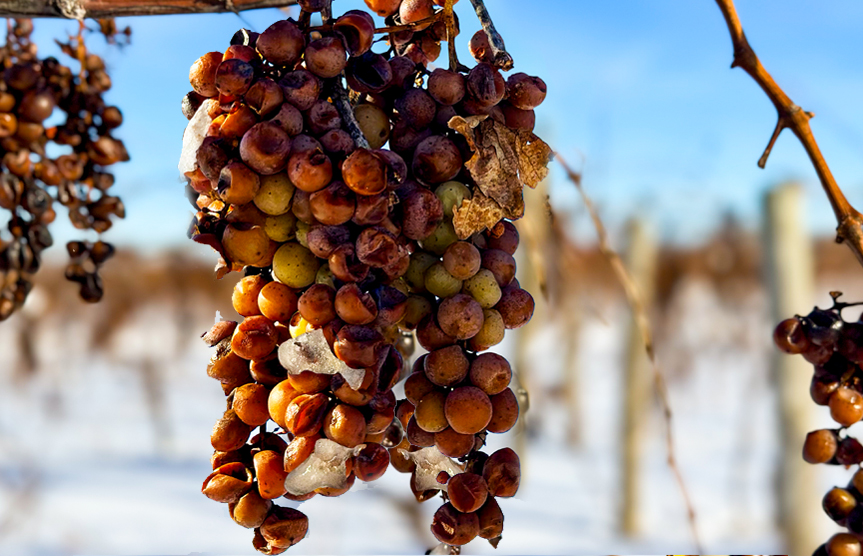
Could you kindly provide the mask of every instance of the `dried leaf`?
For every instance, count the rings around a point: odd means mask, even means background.
[[[519,174],[524,184],[532,188],[536,187],[549,173],[548,166],[554,154],[550,146],[532,132],[522,130],[518,132],[519,140],[517,144],[519,167]]]
[[[466,138],[472,151],[476,151],[476,146],[474,140],[474,134],[473,129],[477,127],[481,123],[489,117],[486,115],[476,115],[467,117],[457,116],[450,119],[448,123],[448,127],[454,130]]]
[[[453,224],[457,236],[461,239],[466,239],[475,233],[494,227],[504,216],[504,211],[496,201],[484,195],[476,189],[471,199],[465,199],[460,207],[454,207]]]
[[[474,155],[466,162],[465,166],[479,189],[483,194],[495,201],[506,218],[515,219],[521,218],[524,213],[523,186],[535,187],[548,173],[547,166],[551,159],[552,152],[549,146],[531,132],[512,130],[494,120],[480,117],[463,118],[455,117],[449,121],[449,126],[464,136],[474,150]],[[491,206],[485,202],[482,206],[487,209]]]

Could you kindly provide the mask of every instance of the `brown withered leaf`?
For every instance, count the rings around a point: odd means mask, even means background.
[[[467,118],[455,117],[449,121],[449,127],[464,135],[475,152],[465,165],[474,181],[485,196],[490,197],[499,205],[504,217],[511,219],[522,218],[524,211],[523,186],[535,187],[548,173],[547,166],[551,159],[552,152],[549,146],[531,132],[523,131],[514,131],[493,120],[481,116]],[[483,206],[489,206],[483,201]]]
[[[495,226],[504,216],[504,211],[496,201],[488,197],[476,189],[471,199],[465,199],[460,206],[454,209],[453,218],[454,229],[458,237],[463,240],[476,233]]]
[[[476,151],[476,146],[473,139],[474,134],[473,130],[489,117],[486,115],[476,115],[467,117],[457,116],[451,118],[448,122],[448,127],[449,127],[465,137],[472,151]]]
[[[550,146],[532,132],[521,130],[517,133],[519,139],[517,145],[519,156],[519,174],[524,184],[533,189],[549,174],[548,166],[553,158],[554,154]]]

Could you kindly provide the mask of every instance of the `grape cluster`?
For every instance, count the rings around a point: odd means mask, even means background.
[[[809,463],[851,466],[863,463],[863,445],[855,438],[846,433],[846,429],[863,419],[863,318],[853,323],[842,319],[842,310],[852,305],[837,301],[840,294],[833,292],[834,306],[828,310],[816,308],[806,316],[797,316],[781,321],[774,331],[774,342],[784,353],[801,355],[815,367],[810,389],[811,398],[816,404],[829,407],[831,418],[840,426],[835,429],[812,430],[807,436],[803,448],[803,459]],[[836,534],[816,551],[816,555],[840,556],[859,555],[863,546],[860,539],[863,534],[863,471],[858,467],[850,483],[844,488],[836,487],[829,491],[823,499],[823,508],[826,514],[838,524],[847,528],[850,532]]]
[[[53,243],[48,227],[56,217],[54,201],[66,207],[73,226],[80,230],[91,229],[101,234],[112,226],[112,217],[124,218],[124,207],[119,198],[108,193],[115,179],[105,168],[129,158],[123,143],[111,134],[122,122],[122,115],[118,108],[106,104],[101,96],[112,86],[102,59],[86,51],[81,35],[59,45],[64,53],[77,60],[81,70],[77,74],[53,57],[38,59],[36,46],[30,39],[33,28],[31,20],[17,19],[11,24],[6,43],[0,50],[3,73],[0,82],[0,206],[8,215],[7,234],[0,234],[0,320],[6,319],[23,304],[32,286],[32,277],[40,267],[42,251]],[[72,261],[66,271],[67,279],[79,282],[81,298],[91,302],[98,301],[104,293],[97,267],[114,252],[110,245],[100,241],[93,245],[73,242],[67,246]],[[55,126],[44,126],[57,108],[65,114],[65,121]]]
[[[518,456],[510,449],[483,454],[486,434],[510,431],[519,416],[518,400],[509,386],[513,371],[504,357],[485,351],[502,341],[505,330],[522,326],[533,316],[533,299],[515,279],[518,232],[508,219],[460,239],[452,220],[477,189],[465,164],[473,155],[471,144],[447,126],[453,117],[484,115],[511,129],[533,129],[533,110],[546,96],[542,80],[516,73],[507,82],[493,65],[483,31],[471,41],[477,67],[427,70],[453,26],[438,0],[366,1],[389,26],[376,30],[372,16],[357,9],[312,28],[311,14],[328,8],[329,1],[302,0],[300,21],[280,20],[261,33],[238,30],[226,51],[207,53],[192,64],[189,77],[193,89],[182,101],[182,111],[189,120],[179,167],[188,180],[187,194],[197,212],[190,227],[191,238],[220,252],[217,276],[244,271],[231,299],[243,322],[220,321],[203,338],[217,349],[207,370],[227,395],[227,409],[212,431],[213,471],[202,487],[205,496],[227,504],[235,522],[255,530],[254,547],[267,554],[281,553],[304,537],[309,521],[301,512],[272,503],[281,496],[298,503],[316,495],[339,496],[355,483],[380,478],[389,465],[412,475],[411,488],[420,502],[442,491],[445,503],[435,515],[431,530],[443,544],[462,545],[479,536],[498,544],[504,519],[495,498],[515,495],[520,475]],[[412,355],[412,334],[429,353],[417,359],[408,377],[404,358]],[[376,31],[388,34],[389,50],[381,55],[372,51]],[[391,389],[404,378],[407,399],[398,402]]]

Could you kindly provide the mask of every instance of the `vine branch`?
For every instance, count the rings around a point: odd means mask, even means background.
[[[494,65],[499,68],[507,71],[513,68],[514,64],[513,58],[506,50],[502,36],[497,31],[486,8],[483,0],[471,0],[471,1],[481,25],[487,36],[494,56]]]
[[[728,27],[734,50],[732,68],[739,67],[748,73],[762,89],[776,108],[778,117],[777,123],[769,142],[758,162],[759,167],[764,168],[767,160],[780,133],[786,128],[791,130],[799,140],[809,156],[833,209],[838,223],[836,241],[846,243],[863,266],[863,217],[848,201],[836,181],[823,156],[811,130],[809,123],[814,114],[803,110],[793,102],[766,70],[747,40],[737,13],[733,0],[716,0]]]
[[[330,95],[342,120],[344,121],[348,129],[350,135],[359,148],[370,149],[370,146],[357,121],[347,92],[341,82],[341,78],[338,77],[333,80],[330,90]]]
[[[677,463],[672,423],[673,417],[665,378],[656,360],[652,331],[641,292],[619,255],[609,244],[606,230],[593,203],[584,190],[581,183],[581,175],[570,168],[559,154],[555,152],[555,159],[559,162],[578,191],[589,213],[598,237],[599,250],[609,263],[622,286],[631,309],[653,370],[654,388],[661,406],[666,430],[667,463],[673,474],[683,497],[696,552],[700,554],[704,554],[698,531],[696,513],[681,471]]]
[[[94,19],[131,16],[208,13],[234,13],[247,10],[288,6],[297,4],[297,0],[0,0],[0,17],[28,18],[37,17],[45,17],[75,19],[92,18]]]

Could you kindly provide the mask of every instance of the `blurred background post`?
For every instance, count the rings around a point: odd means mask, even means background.
[[[623,428],[622,433],[622,474],[623,494],[621,498],[621,526],[624,533],[629,536],[639,535],[643,522],[641,518],[642,506],[641,501],[644,452],[650,431],[654,428],[651,413],[653,396],[652,381],[653,375],[641,332],[633,317],[627,331],[624,372]],[[645,309],[650,314],[655,293],[658,248],[653,232],[643,219],[635,218],[628,224],[628,243],[625,262],[636,285],[640,290]]]
[[[820,501],[823,493],[818,484],[818,470],[801,458],[801,440],[809,432],[817,428],[816,409],[808,394],[812,366],[801,357],[788,356],[775,350],[772,355],[772,378],[777,386],[779,397],[779,421],[783,455],[777,483],[779,506],[779,516],[788,554],[811,554],[824,540],[828,520],[821,509]],[[797,183],[782,183],[767,193],[764,200],[766,289],[770,294],[771,317],[777,322],[791,315],[808,313],[814,304],[815,270],[811,238],[807,230],[804,207],[804,189]]]

